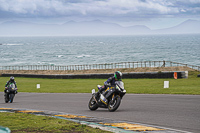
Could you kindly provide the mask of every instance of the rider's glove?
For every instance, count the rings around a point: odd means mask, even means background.
[[[107,83],[107,84],[104,85],[107,87],[111,87],[111,85]]]

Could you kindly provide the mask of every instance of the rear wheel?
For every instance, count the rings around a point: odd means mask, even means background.
[[[97,109],[98,107],[98,105],[93,97],[90,99],[90,100],[88,105],[89,109],[93,111]]]
[[[108,105],[108,110],[111,112],[115,111],[119,106],[121,102],[121,98],[118,94],[115,99],[110,101]]]

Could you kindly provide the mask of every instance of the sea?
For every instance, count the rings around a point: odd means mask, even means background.
[[[195,65],[200,66],[200,34],[181,34],[179,35],[175,34],[173,35],[146,35],[114,36],[51,36],[17,37],[0,37],[0,66],[9,66],[40,65],[75,65],[96,64],[113,63],[126,62],[149,61],[172,61],[191,65]]]

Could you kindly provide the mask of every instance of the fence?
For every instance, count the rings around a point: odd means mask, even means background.
[[[65,71],[70,70],[83,70],[100,69],[109,69],[126,68],[131,68],[148,67],[167,67],[180,66],[184,66],[189,67],[196,70],[200,71],[200,66],[197,66],[180,63],[169,61],[144,61],[140,62],[128,62],[112,63],[98,64],[94,64],[76,65],[69,65],[65,66],[53,65],[33,65],[15,66],[0,66],[0,70],[61,70]]]

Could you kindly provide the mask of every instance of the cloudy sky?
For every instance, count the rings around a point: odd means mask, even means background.
[[[18,20],[37,23],[52,23],[61,24],[71,20],[79,22],[82,21],[90,21],[98,19],[105,22],[110,22],[117,23],[123,26],[138,25],[145,25],[152,29],[166,28],[177,25],[184,21],[189,19],[200,20],[200,0],[0,0],[0,23],[11,20]]]

